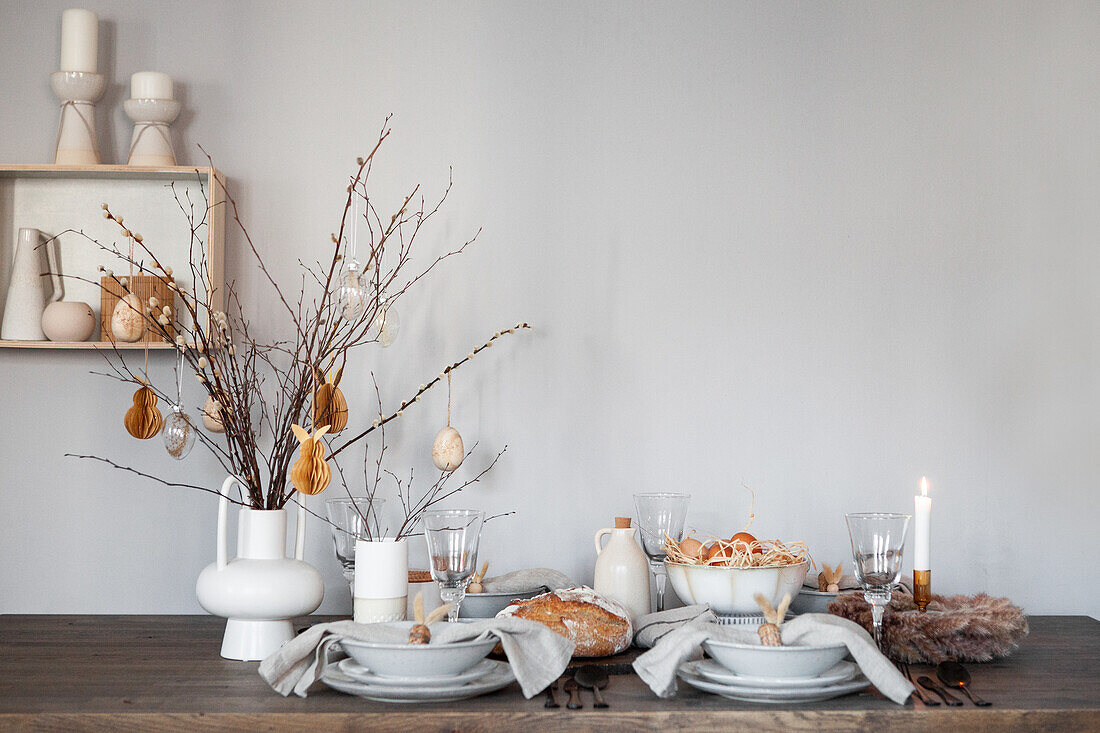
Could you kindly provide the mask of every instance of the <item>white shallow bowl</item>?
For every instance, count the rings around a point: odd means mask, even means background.
[[[489,654],[499,641],[495,636],[491,635],[488,639],[447,644],[414,645],[406,643],[367,642],[341,638],[340,643],[346,653],[360,665],[376,675],[382,676],[412,678],[419,677],[435,677],[461,674],[480,662]],[[412,627],[412,622],[393,622],[392,626],[407,630]]]
[[[514,600],[526,600],[547,591],[544,586],[527,590],[515,592],[501,592],[466,594],[459,608],[459,617],[479,619],[494,617]]]
[[[761,593],[776,607],[787,592],[795,599],[801,589],[809,568],[809,560],[795,565],[771,568],[739,568],[682,564],[666,560],[664,564],[670,581],[678,597],[686,605],[707,603],[715,613],[722,615],[759,615],[761,611],[754,598],[756,593]]]
[[[820,646],[788,645],[776,647],[709,640],[702,643],[707,654],[725,668],[737,674],[755,678],[801,678],[818,676],[841,661],[847,653],[847,647],[843,644]]]
[[[797,597],[793,599],[790,608],[791,613],[800,615],[806,613],[827,613],[827,606],[840,594],[813,590],[803,587]]]

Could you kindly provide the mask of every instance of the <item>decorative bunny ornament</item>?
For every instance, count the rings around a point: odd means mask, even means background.
[[[320,386],[315,390],[313,411],[315,428],[327,426],[331,434],[339,433],[346,427],[348,419],[348,405],[344,396],[338,386],[342,377],[343,366],[333,371],[326,380],[319,368],[314,367],[314,375],[317,382]]]
[[[759,627],[758,632],[762,645],[775,647],[782,646],[780,628],[792,599],[790,593],[785,594],[777,608],[773,608],[769,600],[760,593],[755,593],[754,598],[760,607],[766,622]]]
[[[822,564],[823,569],[818,576],[818,581],[819,591],[824,592],[835,593],[839,593],[839,582],[842,576],[842,569],[843,563],[839,563],[834,569],[830,569],[829,564]]]
[[[320,440],[328,431],[328,426],[319,428],[312,436],[303,428],[295,424],[291,426],[295,436],[301,443],[300,456],[293,466],[291,472],[291,481],[297,491],[307,495],[319,494],[327,487],[331,479],[331,470],[324,457],[326,447]]]

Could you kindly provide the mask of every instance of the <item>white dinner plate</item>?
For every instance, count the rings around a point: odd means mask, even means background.
[[[497,662],[490,660],[483,660],[473,667],[466,671],[455,675],[444,675],[425,677],[396,677],[379,675],[375,674],[350,657],[341,661],[336,665],[338,670],[354,680],[365,684],[404,687],[426,685],[438,687],[452,687],[462,685],[482,677],[496,669]]]
[[[732,686],[757,689],[764,688],[772,689],[813,688],[847,681],[855,677],[859,667],[851,662],[841,661],[818,677],[806,678],[763,678],[740,675],[725,668],[712,659],[686,664],[691,671],[715,683]]]
[[[338,691],[380,702],[407,703],[446,702],[465,699],[500,690],[514,682],[515,678],[508,663],[489,660],[495,666],[493,670],[479,678],[463,685],[453,686],[426,685],[396,686],[369,684],[357,681],[339,670],[336,665],[327,666],[321,676],[321,681]]]
[[[749,702],[786,704],[823,701],[860,691],[870,686],[870,682],[861,675],[852,680],[813,688],[754,688],[726,685],[713,682],[697,674],[686,663],[677,670],[678,677],[689,685],[697,689],[730,699]]]

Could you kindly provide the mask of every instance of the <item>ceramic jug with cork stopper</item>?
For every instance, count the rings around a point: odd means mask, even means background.
[[[596,533],[594,539],[597,556],[593,590],[602,595],[618,602],[626,608],[634,620],[650,612],[650,572],[647,558],[636,539],[636,529],[631,527],[631,518],[615,517],[615,528],[603,528]],[[611,535],[606,545],[601,544],[605,535]]]

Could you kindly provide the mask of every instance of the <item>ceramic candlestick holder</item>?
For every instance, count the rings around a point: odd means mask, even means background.
[[[50,74],[51,89],[62,102],[58,134],[55,150],[55,165],[96,165],[101,162],[96,133],[94,103],[104,91],[106,80],[104,76],[98,73],[71,71],[60,71]]]
[[[129,99],[122,102],[125,113],[135,124],[127,164],[137,166],[176,166],[176,159],[171,141],[170,123],[174,121],[180,112],[181,106],[178,101],[157,99]]]
[[[930,575],[930,570],[914,570],[913,599],[920,613],[924,613],[931,600]]]

